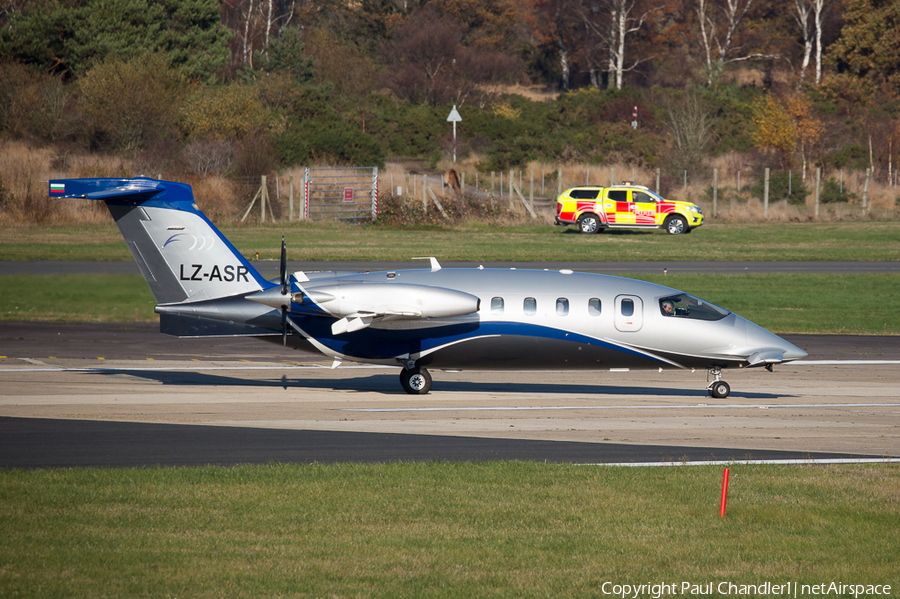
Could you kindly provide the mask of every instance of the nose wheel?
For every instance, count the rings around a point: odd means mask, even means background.
[[[709,395],[714,398],[721,399],[727,398],[730,393],[730,385],[722,379],[721,368],[717,367],[710,367],[708,371],[708,377],[711,376],[715,379],[707,385],[707,390]]]
[[[430,391],[432,384],[432,377],[426,368],[422,367],[415,367],[411,368],[404,368],[400,374],[400,381],[403,388],[408,394],[426,394]]]

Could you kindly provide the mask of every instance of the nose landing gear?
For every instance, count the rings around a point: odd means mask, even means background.
[[[722,368],[713,366],[708,368],[708,379],[711,375],[715,379],[707,385],[708,394],[713,398],[722,399],[726,398],[730,393],[730,385],[722,379]]]

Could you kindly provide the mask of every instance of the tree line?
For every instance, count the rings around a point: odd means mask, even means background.
[[[751,153],[760,165],[807,170],[811,165],[865,168],[890,174],[900,119],[900,0],[365,0],[1,0],[0,5],[0,125],[4,136],[84,150],[114,152],[143,160],[151,170],[170,172],[179,164],[199,174],[255,175],[282,166],[307,163],[383,165],[389,157],[420,157],[435,163],[449,153],[451,141],[445,118],[454,104],[463,116],[458,156],[474,156],[482,171],[501,170],[535,161],[601,164],[618,161],[673,170],[702,169],[709,157],[729,152]],[[508,92],[515,86],[536,86],[552,92],[539,100]]]

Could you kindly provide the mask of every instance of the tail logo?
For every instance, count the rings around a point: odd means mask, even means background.
[[[163,245],[162,248],[166,248],[171,243],[183,241],[187,241],[191,242],[191,246],[187,249],[190,251],[192,250],[205,251],[211,250],[215,244],[215,236],[196,236],[191,234],[179,233],[168,238]]]

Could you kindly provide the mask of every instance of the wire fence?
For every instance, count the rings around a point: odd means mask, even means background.
[[[582,186],[642,185],[668,199],[693,202],[702,206],[706,214],[715,217],[721,211],[751,203],[760,204],[762,217],[767,217],[769,207],[780,203],[790,205],[801,211],[808,209],[809,216],[818,216],[821,206],[842,207],[843,213],[892,218],[900,217],[900,183],[896,169],[889,173],[870,170],[833,169],[823,172],[818,169],[797,170],[789,169],[716,168],[675,172],[670,170],[615,166],[606,167],[568,166],[488,172],[462,169],[442,173],[413,173],[390,167],[378,170],[371,184],[379,195],[384,194],[429,204],[429,197],[450,198],[462,195],[486,201],[508,201],[511,205],[518,197],[532,206],[535,211],[546,214],[554,212],[556,197],[568,188]],[[299,220],[304,218],[304,201],[307,181],[304,175],[273,175],[266,178],[266,189],[269,203],[265,214],[277,220]],[[260,177],[233,178],[238,196],[245,198],[248,206],[261,187]],[[315,214],[316,219],[329,219],[329,214]],[[338,211],[333,215],[339,220],[345,216]],[[335,184],[345,194],[343,183]]]

